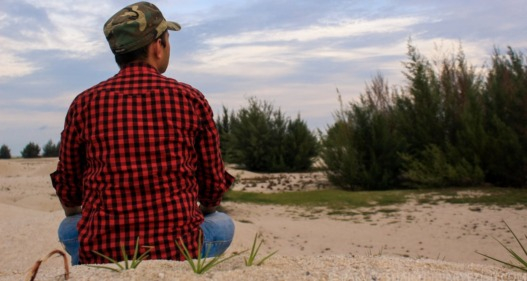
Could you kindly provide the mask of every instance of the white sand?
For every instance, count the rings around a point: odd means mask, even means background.
[[[245,267],[242,256],[236,257],[220,265],[203,275],[195,275],[185,262],[163,261],[146,261],[135,270],[119,273],[77,265],[71,269],[71,280],[303,280],[527,280],[527,274],[504,267],[477,254],[476,250],[509,261],[508,254],[492,237],[504,242],[517,251],[521,251],[502,221],[506,220],[513,230],[523,238],[527,230],[527,209],[444,204],[438,205],[418,205],[414,203],[380,208],[366,208],[354,211],[355,215],[328,215],[327,210],[244,204],[226,202],[224,206],[235,220],[237,229],[233,244],[227,253],[249,249],[256,233],[260,233],[265,241],[261,251],[262,255],[275,250],[280,251],[259,267]],[[0,233],[2,240],[0,247],[0,280],[24,280],[30,267],[39,259],[55,249],[62,248],[57,240],[56,231],[63,215],[48,176],[55,168],[57,159],[12,159],[0,161]],[[308,174],[258,174],[231,169],[241,180],[235,189],[257,192],[273,192],[277,190],[326,188],[328,184],[320,173]],[[41,266],[36,280],[60,280],[63,268],[61,258],[57,257],[49,260]],[[249,179],[265,177],[266,184]]]

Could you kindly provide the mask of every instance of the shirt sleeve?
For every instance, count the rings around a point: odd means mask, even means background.
[[[59,160],[56,171],[51,174],[51,178],[52,184],[56,191],[56,193],[62,204],[68,207],[72,207],[81,206],[82,202],[82,176],[85,169],[85,165],[86,161],[84,144],[80,140],[80,130],[76,116],[75,103],[73,103],[68,111],[65,122],[64,129],[61,134],[61,139],[59,153]]]
[[[215,125],[211,108],[205,100],[202,116],[201,133],[197,140],[196,147],[198,158],[198,169],[196,174],[199,187],[198,199],[201,204],[207,207],[213,207],[218,206],[221,202],[223,194],[230,188],[234,181],[234,177],[226,171],[221,155],[219,139],[219,134]]]

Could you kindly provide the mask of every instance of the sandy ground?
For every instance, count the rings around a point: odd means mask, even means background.
[[[162,261],[146,261],[136,269],[120,273],[83,266],[71,267],[71,280],[298,280],[527,280],[527,274],[504,267],[477,254],[476,250],[509,261],[509,256],[493,237],[516,250],[521,251],[503,223],[504,219],[522,239],[527,231],[527,207],[508,208],[446,204],[434,205],[420,205],[411,202],[403,205],[355,210],[353,215],[330,215],[322,208],[311,209],[226,202],[223,206],[235,220],[236,232],[233,243],[227,254],[250,249],[255,233],[260,234],[264,242],[260,253],[265,254],[278,249],[277,254],[258,267],[246,267],[243,260],[244,254],[219,265],[203,275],[195,275],[186,262]],[[22,159],[0,160],[0,238],[0,280],[24,280],[30,267],[39,259],[55,249],[62,249],[57,239],[56,230],[63,214],[49,179],[49,173],[55,170],[57,159]],[[329,188],[322,173],[298,174],[258,174],[228,168],[238,179],[235,189],[251,192],[275,192]],[[60,256],[50,259],[41,266],[36,280],[62,280],[63,265]]]

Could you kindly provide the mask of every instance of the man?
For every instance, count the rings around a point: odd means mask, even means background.
[[[117,75],[83,92],[75,98],[68,111],[61,139],[59,162],[56,171],[50,176],[66,215],[59,228],[59,238],[72,258],[72,264],[104,263],[108,261],[93,253],[96,251],[117,260],[122,260],[121,245],[131,257],[138,237],[140,246],[151,246],[150,259],[184,260],[176,245],[181,239],[190,252],[197,256],[199,239],[203,239],[202,253],[213,257],[224,252],[232,241],[234,230],[232,219],[225,214],[215,211],[223,196],[235,179],[225,171],[219,148],[219,139],[210,107],[203,94],[191,86],[163,76],[169,64],[170,46],[168,30],[180,31],[179,23],[166,21],[158,7],[146,2],[140,2],[125,7],[109,19],[104,26],[104,32],[120,70]]]

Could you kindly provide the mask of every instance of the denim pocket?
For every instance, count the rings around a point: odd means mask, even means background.
[[[211,257],[218,256],[225,252],[230,245],[232,241],[233,240],[228,240],[224,241],[215,241],[205,242],[202,246],[201,255],[204,257]]]

